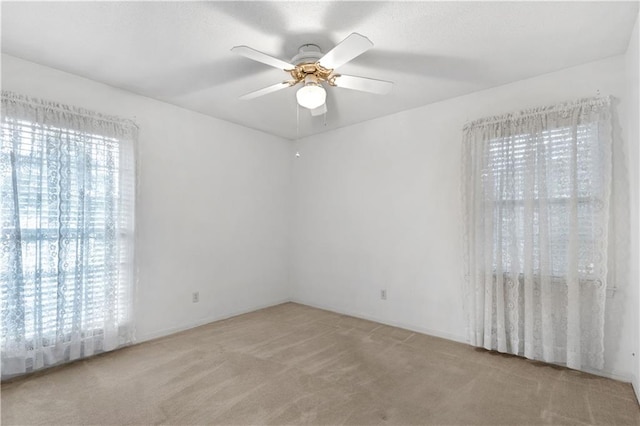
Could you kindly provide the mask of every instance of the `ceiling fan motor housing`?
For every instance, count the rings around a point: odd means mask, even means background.
[[[298,54],[293,57],[291,61],[293,64],[300,65],[306,63],[314,63],[318,61],[324,55],[321,51],[320,47],[314,44],[306,44],[299,47]]]

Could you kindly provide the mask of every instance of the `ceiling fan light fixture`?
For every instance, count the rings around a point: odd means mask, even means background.
[[[326,97],[326,92],[324,88],[318,83],[312,82],[308,82],[302,87],[297,91],[296,96],[298,104],[303,107],[309,109],[314,109],[319,107],[325,103]]]
[[[305,44],[300,47],[297,55],[287,62],[246,46],[235,46],[231,50],[236,53],[251,59],[282,70],[291,77],[287,80],[243,95],[239,99],[252,99],[302,83],[302,87],[296,92],[296,98],[298,105],[310,110],[311,116],[323,115],[327,112],[325,87],[320,83],[324,83],[329,87],[338,87],[376,94],[386,94],[391,90],[393,82],[340,74],[334,71],[339,67],[360,55],[372,47],[373,43],[366,37],[357,33],[352,33],[328,52],[323,54],[319,46],[314,44]]]

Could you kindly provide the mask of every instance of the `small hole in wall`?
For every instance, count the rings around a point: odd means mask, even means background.
[[[295,156],[296,158],[300,158],[300,153],[298,152],[296,152]]]

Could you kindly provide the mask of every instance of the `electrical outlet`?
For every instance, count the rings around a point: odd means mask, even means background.
[[[387,293],[386,289],[382,289],[380,292],[380,298],[383,300],[387,300]]]
[[[194,303],[198,303],[199,301],[199,292],[193,292],[192,297],[192,302]]]

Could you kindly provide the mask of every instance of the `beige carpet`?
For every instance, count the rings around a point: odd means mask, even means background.
[[[76,363],[2,385],[2,424],[248,424],[456,424],[601,424],[640,424],[640,412],[630,385],[570,370],[476,349],[453,342],[292,303],[288,303],[229,319]]]

